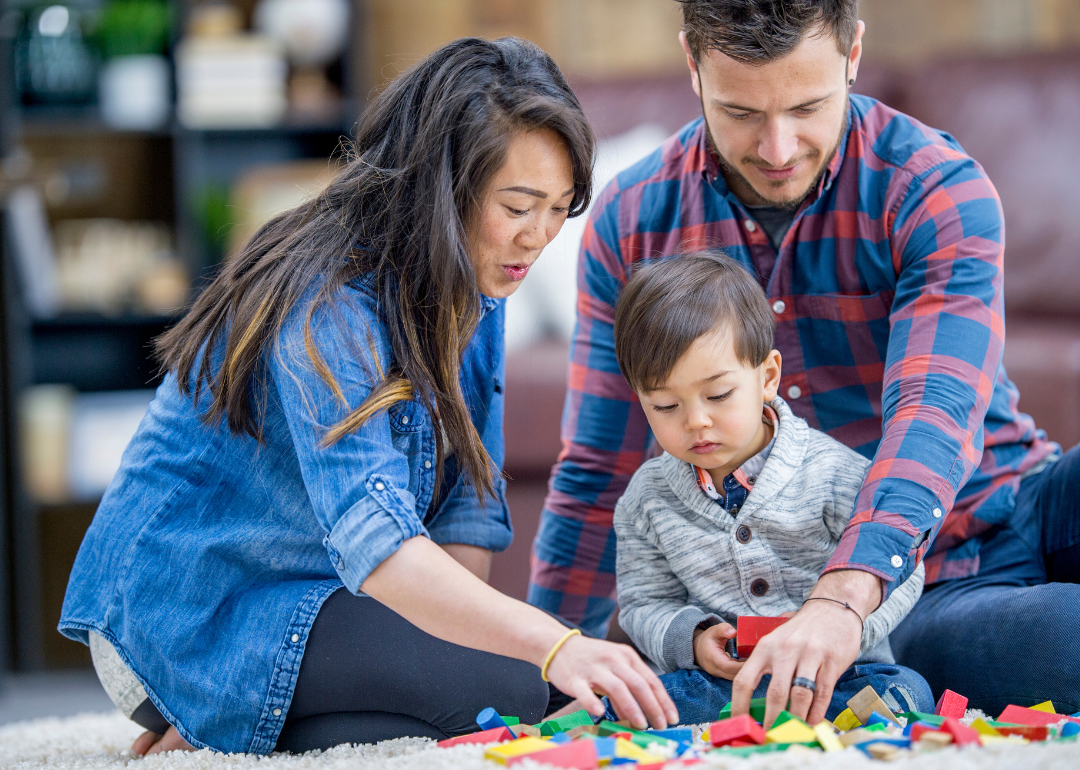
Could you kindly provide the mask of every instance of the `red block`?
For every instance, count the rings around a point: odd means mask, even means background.
[[[779,626],[787,622],[788,618],[776,617],[740,616],[737,620],[737,632],[736,639],[738,658],[743,659],[747,658],[762,638]]]
[[[765,735],[762,726],[755,722],[749,714],[739,716],[712,723],[709,729],[710,742],[715,746],[722,746],[730,744],[735,741],[741,741],[759,745],[765,744]]]
[[[750,741],[740,740],[733,740],[727,745],[732,748],[740,748],[761,745]]]
[[[958,746],[969,745],[980,745],[979,733],[972,728],[962,724],[954,718],[946,717],[941,727],[941,731],[949,733],[953,736],[953,744]]]
[[[598,765],[595,742],[587,739],[578,739],[551,749],[507,758],[506,765],[511,766],[527,759],[553,766],[575,770],[595,770]]]
[[[930,726],[917,724],[912,726],[912,729],[910,733],[910,738],[912,742],[917,742],[922,735],[929,732],[938,732],[943,731]]]
[[[1001,735],[1017,735],[1025,738],[1031,741],[1043,741],[1047,739],[1048,735],[1048,728],[1045,726],[996,726],[995,728]]]
[[[1030,726],[1044,726],[1057,723],[1063,719],[1080,723],[1080,719],[1073,718],[1063,715],[1049,713],[1013,705],[1008,705],[998,718],[997,721]]]
[[[442,740],[437,745],[444,748],[460,745],[471,744],[488,744],[514,740],[514,736],[508,728],[504,727],[499,727],[492,729]]]
[[[935,710],[935,715],[960,719],[965,715],[968,702],[968,698],[948,689],[947,688],[937,702]]]

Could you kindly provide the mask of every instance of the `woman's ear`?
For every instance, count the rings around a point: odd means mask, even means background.
[[[772,401],[777,395],[780,381],[782,364],[782,358],[779,350],[773,349],[769,353],[761,366],[764,377],[764,402]]]

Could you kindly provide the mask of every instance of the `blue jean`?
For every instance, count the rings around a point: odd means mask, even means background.
[[[902,666],[892,664],[869,663],[853,665],[841,676],[836,685],[826,717],[832,719],[845,709],[848,700],[868,685],[873,687],[888,707],[896,713],[909,711],[934,712],[934,700],[928,684],[918,673]],[[679,711],[681,724],[697,724],[716,720],[720,709],[731,701],[732,681],[714,677],[701,670],[682,670],[659,677]],[[752,695],[755,699],[764,697],[772,677],[765,675]],[[607,719],[617,718],[609,705]]]
[[[1074,447],[1048,469],[1021,482],[1012,519],[985,532],[981,546],[979,572],[976,576],[946,581],[927,588],[915,608],[889,637],[897,660],[922,672],[937,695],[948,688],[968,697],[971,705],[995,716],[1010,703],[1027,706],[1050,699],[1060,714],[1080,711],[1080,513],[1080,447]]]

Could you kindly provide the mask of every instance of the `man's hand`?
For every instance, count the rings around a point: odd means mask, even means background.
[[[789,621],[761,639],[751,655],[733,681],[732,716],[748,713],[753,692],[764,675],[770,674],[764,728],[769,729],[780,711],[787,707],[790,712],[812,725],[824,718],[837,680],[858,657],[862,631],[860,617],[864,619],[880,604],[882,593],[879,579],[870,573],[852,570],[840,570],[823,575],[810,596],[829,598],[850,604],[854,611],[832,601],[808,601]],[[802,687],[791,688],[793,677],[803,677],[816,682],[816,693]]]
[[[736,629],[728,623],[721,623],[705,629],[695,629],[693,646],[696,664],[710,675],[728,680],[733,680],[745,663],[734,660],[725,652],[725,642],[736,635]]]

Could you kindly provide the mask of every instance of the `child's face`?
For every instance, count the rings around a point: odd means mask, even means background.
[[[773,349],[761,366],[749,367],[737,358],[729,333],[724,329],[718,329],[697,339],[678,361],[661,389],[638,394],[655,437],[664,450],[679,459],[710,471],[714,479],[721,479],[768,445],[769,432],[762,421],[763,404],[776,397],[781,367],[781,354]]]

